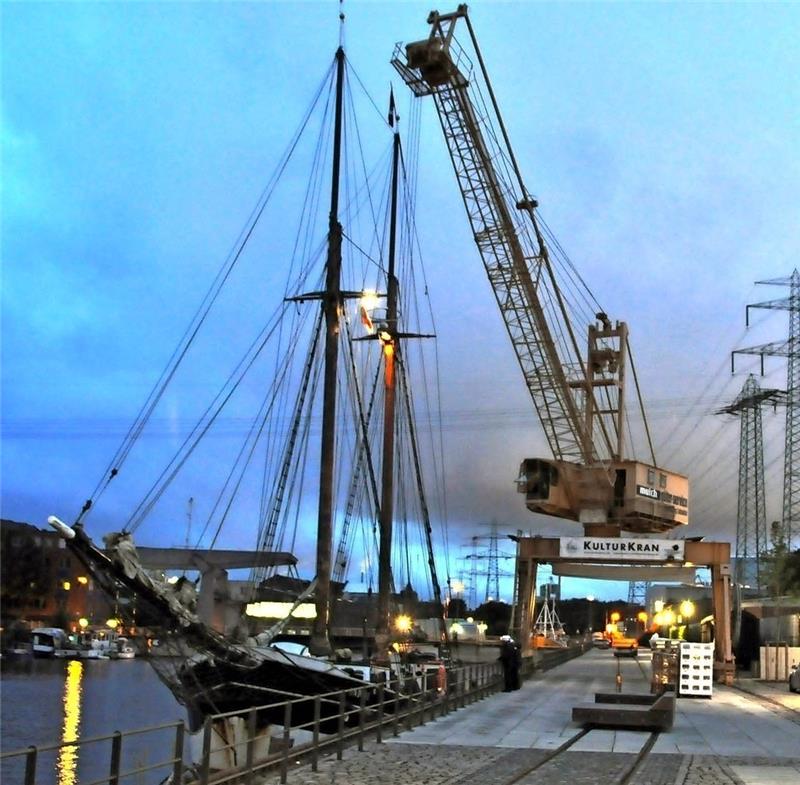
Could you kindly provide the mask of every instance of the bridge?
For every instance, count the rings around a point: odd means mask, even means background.
[[[149,547],[137,546],[137,553],[143,568],[151,570],[198,570],[200,575],[197,610],[199,616],[205,623],[221,632],[234,623],[226,619],[226,605],[224,599],[227,595],[228,570],[261,567],[296,566],[297,558],[289,552],[268,552],[256,550],[217,550]],[[235,617],[239,616],[237,607]]]

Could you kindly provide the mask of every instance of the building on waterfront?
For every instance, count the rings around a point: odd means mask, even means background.
[[[85,568],[65,545],[64,541],[53,531],[43,530],[29,524],[3,519],[0,523],[0,552],[2,556],[2,569],[0,573],[0,610],[3,628],[15,625],[24,627],[51,626],[77,631],[80,619],[86,619],[88,624],[103,624],[116,613],[114,604],[87,574]]]

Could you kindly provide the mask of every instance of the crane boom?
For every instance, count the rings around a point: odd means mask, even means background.
[[[396,48],[391,62],[417,97],[433,96],[472,232],[536,410],[554,459],[524,459],[516,485],[532,511],[580,521],[587,536],[618,535],[623,530],[645,533],[666,531],[688,522],[688,479],[655,466],[624,457],[625,415],[625,370],[628,359],[628,331],[625,322],[612,323],[603,311],[589,327],[585,355],[578,347],[565,295],[560,286],[536,214],[537,203],[524,185],[464,4],[451,14],[431,13],[429,38]],[[470,60],[453,35],[458,20],[464,18],[489,96],[488,105]]]
[[[406,60],[398,48],[392,62],[417,96],[433,96],[474,237],[532,399],[555,459],[590,464],[598,457],[582,413],[583,409],[570,382],[586,378],[583,363],[535,216],[536,205],[519,178],[520,193],[515,197],[508,173],[500,165],[514,156],[510,148],[504,149],[493,130],[488,114],[471,96],[468,59],[459,47],[456,60],[452,56],[455,45],[452,32],[458,19],[466,16],[466,7],[461,5],[456,13],[441,15],[433,11],[428,21],[432,26],[430,38],[406,47]],[[545,313],[547,308],[561,333],[555,336]],[[566,368],[576,371],[573,379],[568,378]]]

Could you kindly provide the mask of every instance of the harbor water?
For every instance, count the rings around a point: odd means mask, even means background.
[[[0,747],[2,752],[91,738],[185,719],[185,712],[158,678],[146,660],[91,660],[69,661],[27,658],[2,660],[1,677]],[[67,747],[39,756],[37,785],[74,785],[107,776],[110,757],[110,741],[80,747]],[[127,738],[121,754],[125,769],[144,767],[171,757],[174,733],[164,731]],[[23,782],[24,758],[3,761],[0,780],[9,785]],[[168,774],[150,771],[129,782],[158,783]]]

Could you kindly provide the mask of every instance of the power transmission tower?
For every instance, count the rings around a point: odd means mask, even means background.
[[[787,358],[786,412],[784,459],[782,534],[787,546],[791,550],[794,536],[800,533],[800,273],[795,269],[790,276],[755,282],[760,285],[789,286],[789,297],[746,305],[746,323],[749,327],[749,312],[751,308],[778,310],[787,310],[789,314],[789,334],[787,340],[736,350],[732,354],[732,369],[733,371],[735,354],[759,355],[761,362],[761,375],[764,375],[764,356],[779,356]]]
[[[484,601],[488,601],[491,597],[498,601],[500,597],[499,581],[500,579],[500,573],[499,566],[498,527],[496,522],[492,522],[491,527],[491,533],[489,539],[486,591]]]
[[[629,581],[628,596],[627,601],[629,605],[639,605],[644,606],[646,601],[646,595],[650,582],[646,581]]]
[[[478,551],[478,540],[477,536],[473,536],[472,541],[472,553],[469,558],[471,557],[470,569],[469,598],[470,602],[469,607],[473,609],[477,607],[477,581]]]
[[[777,403],[781,395],[779,390],[761,388],[755,376],[750,374],[734,402],[716,413],[740,416],[739,480],[737,513],[735,581],[738,586],[762,587],[762,558],[767,549],[762,421],[761,410],[765,402]]]
[[[479,576],[486,578],[484,602],[500,599],[500,578],[512,575],[500,569],[500,559],[514,559],[515,555],[500,551],[499,544],[500,537],[498,523],[495,521],[490,524],[482,524],[490,527],[490,533],[486,535],[476,535],[471,538],[472,552],[466,557],[470,562],[470,585],[469,596],[472,608],[477,607],[478,596],[477,585]],[[486,570],[478,570],[478,561],[487,561]],[[479,541],[489,541],[485,550],[479,550]]]

